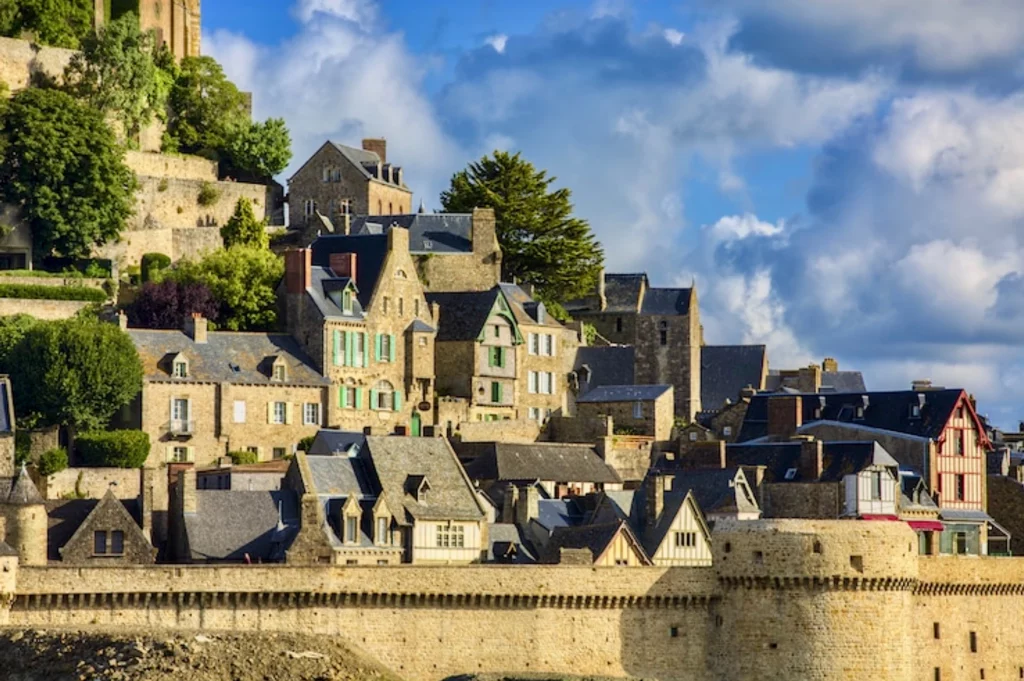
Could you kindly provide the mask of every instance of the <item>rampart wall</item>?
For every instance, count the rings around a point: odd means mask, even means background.
[[[40,73],[52,77],[62,76],[65,66],[69,63],[74,51],[60,48],[38,46],[28,41],[9,38],[0,38],[0,78],[12,92],[26,88],[30,84],[33,73]]]

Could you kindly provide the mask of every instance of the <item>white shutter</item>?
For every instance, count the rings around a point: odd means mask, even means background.
[[[234,422],[242,424],[246,423],[246,402],[243,400],[234,400]]]
[[[267,424],[274,424],[274,402],[267,402]]]
[[[552,334],[545,334],[545,354],[548,356],[554,356],[554,344],[553,340],[554,338]]]
[[[293,403],[289,402],[285,402],[285,423],[289,425],[293,424]]]
[[[530,371],[528,375],[528,392],[532,394],[536,394],[538,390],[538,374],[534,371]]]

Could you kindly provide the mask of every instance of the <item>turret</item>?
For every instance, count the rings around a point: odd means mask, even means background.
[[[20,565],[45,565],[47,561],[47,536],[48,524],[44,501],[23,465],[18,475],[12,482],[4,506],[4,515],[6,519],[6,543],[18,553]]]

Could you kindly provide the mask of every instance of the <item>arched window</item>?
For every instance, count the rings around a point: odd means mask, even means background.
[[[384,379],[376,383],[371,393],[371,407],[376,410],[385,411],[391,411],[400,407],[396,402],[396,396],[393,385]]]

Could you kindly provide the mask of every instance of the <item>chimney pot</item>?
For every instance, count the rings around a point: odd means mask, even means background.
[[[381,164],[387,163],[386,152],[387,144],[385,138],[364,138],[362,141],[362,147],[364,151],[375,153],[378,155]]]
[[[286,286],[288,294],[297,295],[304,293],[311,283],[311,250],[305,248],[290,250],[285,253],[286,275]]]
[[[190,317],[185,320],[185,333],[190,336],[194,343],[201,344],[207,343],[208,339],[208,321],[199,313],[193,313]]]

